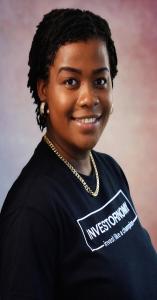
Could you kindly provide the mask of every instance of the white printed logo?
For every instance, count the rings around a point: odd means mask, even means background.
[[[91,250],[91,251],[95,251],[103,247],[107,247],[125,235],[128,231],[132,229],[136,220],[137,220],[137,216],[135,211],[132,205],[128,199],[122,191],[123,190],[119,190],[116,195],[112,198],[103,206],[97,210],[92,212],[84,217],[77,220],[83,234],[85,241],[87,245]]]

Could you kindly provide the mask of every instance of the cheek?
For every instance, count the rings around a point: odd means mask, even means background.
[[[73,99],[74,97],[69,92],[65,90],[65,88],[60,87],[56,87],[50,95],[49,93],[49,105],[50,105],[54,108],[58,109],[62,109],[62,107],[67,108],[71,106],[74,101]]]
[[[54,117],[57,118],[63,118],[63,122],[64,120],[64,118],[72,116],[73,112],[75,109],[75,104],[76,102],[74,98],[70,95],[60,94],[57,98],[57,95],[54,99],[54,100],[51,105],[51,114],[56,116]]]
[[[73,106],[70,100],[64,97],[62,97],[62,99],[60,94],[60,98],[56,98],[52,100],[50,107],[49,105],[49,110],[50,112],[49,117],[51,121],[51,123],[55,125],[55,123],[58,124],[62,124],[68,121],[73,112]]]
[[[103,109],[106,113],[109,112],[110,112],[112,106],[113,100],[112,93],[108,92],[110,93],[108,93],[103,97],[101,102],[102,102]]]

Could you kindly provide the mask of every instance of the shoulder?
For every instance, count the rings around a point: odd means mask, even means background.
[[[121,169],[120,165],[118,163],[113,157],[108,154],[99,152],[94,150],[93,153],[96,159],[102,166],[105,165],[106,165],[119,170],[120,169]]]
[[[117,161],[111,156],[105,153],[102,153],[97,151],[93,151],[93,153],[101,170],[106,170],[106,171],[112,178],[116,178],[119,179],[124,182],[128,189],[129,189],[129,187],[128,182],[123,170]]]
[[[56,173],[57,163],[54,157],[45,144],[41,141],[35,150],[33,155],[30,160],[27,164],[23,169],[9,191],[3,205],[1,213],[4,214],[8,213],[12,211],[18,211],[24,208],[28,207],[32,207],[33,209],[37,209],[44,212],[44,210],[49,210],[50,206],[53,204],[52,197],[55,198],[55,191],[57,184],[56,176],[53,175]]]

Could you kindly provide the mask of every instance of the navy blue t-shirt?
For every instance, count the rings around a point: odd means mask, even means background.
[[[69,169],[56,155],[42,139],[31,159],[21,173],[9,192],[3,206],[0,217],[0,300],[58,300],[63,299],[88,300],[96,300],[100,298],[106,300],[118,299],[137,300],[157,300],[157,255],[152,245],[148,234],[141,225],[130,196],[128,184],[123,172],[119,166],[110,156],[93,151],[100,179],[100,191],[97,197],[93,197],[85,191],[84,187]],[[84,176],[85,180],[94,191],[95,187],[95,174]]]

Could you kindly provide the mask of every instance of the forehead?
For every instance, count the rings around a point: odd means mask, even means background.
[[[53,64],[54,68],[57,68],[63,66],[61,65],[66,66],[77,67],[82,69],[86,67],[96,68],[103,67],[109,67],[109,63],[107,49],[104,41],[97,39],[89,39],[91,40],[84,41],[80,41],[76,42],[68,43],[60,47],[58,50]]]

